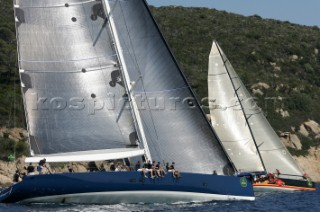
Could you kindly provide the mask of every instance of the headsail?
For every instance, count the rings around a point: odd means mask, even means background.
[[[47,154],[120,148],[125,148],[129,146],[135,146],[137,138],[130,109],[127,102],[126,92],[120,74],[116,55],[104,11],[100,1],[86,0],[80,0],[64,1],[60,0],[50,1],[35,0],[25,1],[15,0],[15,9],[19,63],[22,88],[31,148],[34,154]]]
[[[230,67],[229,62],[215,41],[213,43],[209,58],[208,85],[208,92],[210,112],[212,125],[223,144],[226,150],[238,171],[245,172],[250,172],[265,171],[253,137],[248,126],[247,120],[244,116],[242,109],[242,96],[239,96],[236,90],[239,89],[233,83],[233,78],[229,74],[227,67]]]
[[[135,97],[135,101],[140,104],[138,113],[142,120],[146,138],[150,151],[153,160],[160,161],[175,161],[179,170],[188,172],[207,173],[212,173],[213,169],[220,173],[226,172],[232,173],[233,169],[230,165],[227,157],[195,98],[190,88],[171,53],[168,48],[149,10],[146,2],[142,0],[118,1],[106,1],[105,2],[110,9],[110,21],[113,21],[115,29],[113,30],[120,41],[116,44],[124,59],[123,63],[125,63],[128,70],[128,80],[132,86],[130,91]]]
[[[267,172],[275,173],[277,169],[282,173],[284,177],[293,178],[301,178],[303,174],[302,172],[284,145],[280,140],[278,136],[269,123],[264,115],[262,111],[256,104],[253,98],[245,87],[244,85],[221,49],[218,44],[216,44],[222,57],[225,62],[225,67],[229,74],[230,78],[236,89],[237,94],[241,99],[242,106],[243,108],[244,116],[249,124],[250,129],[259,151]],[[223,92],[219,88],[219,91],[214,92]]]

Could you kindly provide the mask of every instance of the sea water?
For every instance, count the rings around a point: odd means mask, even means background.
[[[128,204],[106,205],[92,205],[70,204],[30,204],[26,205],[14,204],[0,204],[0,211],[71,211],[75,212],[80,211],[113,211],[117,212],[126,211],[233,211],[288,211],[320,211],[320,188],[318,185],[317,191],[293,192],[282,192],[256,193],[256,201],[220,201],[222,202],[215,201],[204,203],[187,203],[165,204]]]

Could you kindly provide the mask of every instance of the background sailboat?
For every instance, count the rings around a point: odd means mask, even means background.
[[[0,202],[79,202],[84,203],[157,202],[228,200],[239,199],[254,200],[252,185],[246,178],[212,175],[212,171],[216,170],[220,174],[233,172],[233,168],[179,68],[154,21],[145,1],[141,0],[119,1],[57,1],[22,1],[16,0],[15,7],[20,73],[31,147],[34,157],[30,157],[26,161],[37,161],[45,157],[48,162],[105,160],[121,158],[136,159],[139,155],[148,160],[176,162],[176,168],[182,172],[182,178],[174,178],[169,172],[164,178],[158,179],[145,178],[141,172],[111,172],[58,174],[25,177],[24,181],[9,188],[0,194]]]
[[[314,183],[309,182],[303,177],[303,173],[298,166],[265,117],[262,111],[256,104],[253,98],[247,90],[234,70],[229,61],[217,43],[213,42],[209,60],[208,84],[210,113],[212,125],[221,140],[233,162],[239,171],[266,171],[270,173],[275,173],[280,172],[279,177],[289,186],[293,188],[282,188],[285,189],[312,189],[315,187]],[[270,187],[270,185],[261,185],[257,184],[256,186],[261,186]]]
[[[262,162],[260,154],[258,150],[250,128],[248,126],[248,121],[244,115],[242,105],[239,100],[243,95],[235,91],[237,88],[230,79],[229,74],[225,66],[226,59],[221,57],[219,50],[216,43],[214,43],[209,58],[208,89],[210,113],[212,125],[217,133],[225,148],[229,156],[233,162],[238,172],[261,172],[265,171],[264,165]]]

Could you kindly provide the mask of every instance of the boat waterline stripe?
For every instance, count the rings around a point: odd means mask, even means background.
[[[84,193],[70,194],[41,197],[32,198],[21,201],[23,203],[39,203],[43,202],[50,203],[104,203],[108,204],[123,203],[137,203],[142,202],[146,203],[150,202],[155,203],[178,202],[176,203],[185,202],[204,202],[216,200],[228,201],[231,200],[239,200],[254,201],[256,197],[252,196],[236,196],[232,195],[212,194],[189,192],[163,191],[120,191],[118,192],[100,192]]]

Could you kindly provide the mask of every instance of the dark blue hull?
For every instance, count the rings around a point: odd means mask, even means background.
[[[254,194],[252,184],[244,177],[225,176],[185,173],[181,173],[181,178],[174,178],[171,173],[167,173],[165,177],[152,179],[144,177],[141,172],[96,172],[55,174],[26,176],[24,180],[0,192],[0,202],[4,203],[25,202],[48,202],[71,203],[93,203],[97,204],[134,203],[143,202],[147,203],[162,202],[166,203],[184,201],[201,201],[224,200],[254,200]]]

